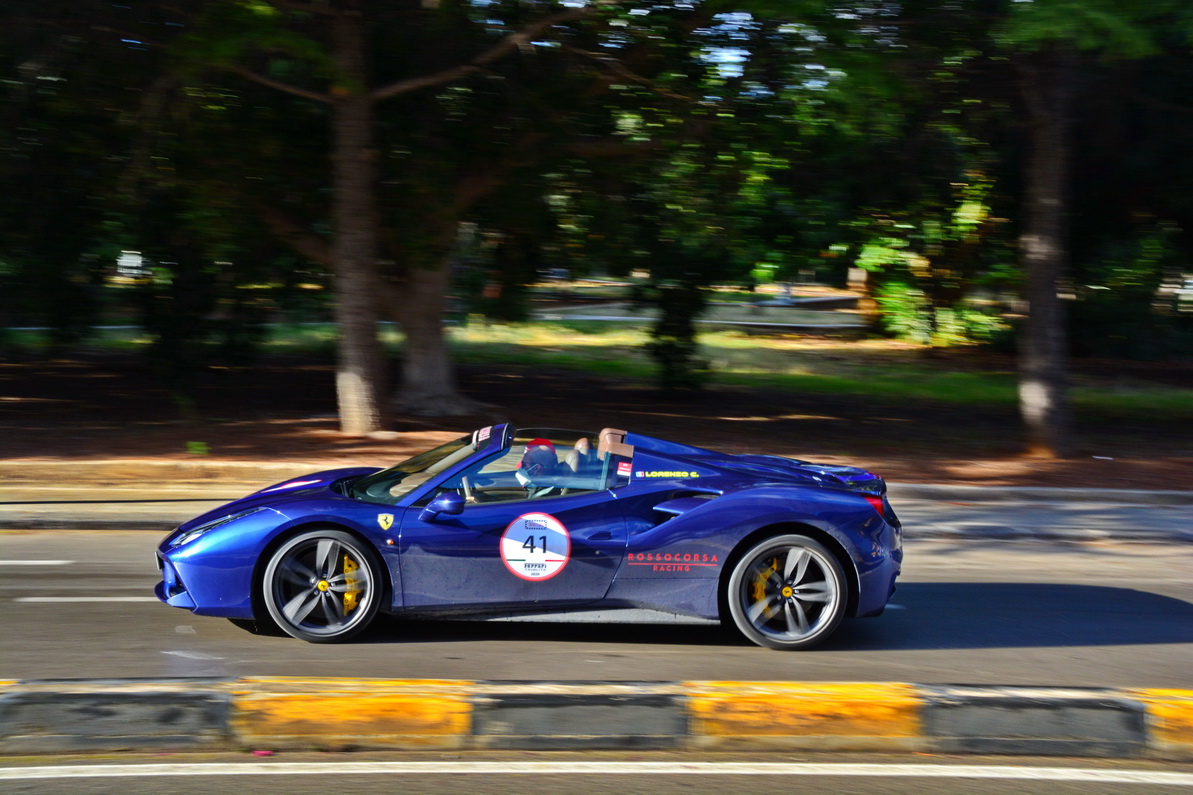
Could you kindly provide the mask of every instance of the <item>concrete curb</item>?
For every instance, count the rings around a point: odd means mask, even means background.
[[[898,683],[706,682],[515,682],[448,680],[257,678],[232,679],[21,681],[0,682],[0,754],[167,749],[204,751],[236,749],[306,750],[653,749],[736,751],[861,751],[1133,757],[1193,760],[1193,691],[921,685]]]

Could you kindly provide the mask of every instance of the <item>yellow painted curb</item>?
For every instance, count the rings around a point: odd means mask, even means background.
[[[309,747],[313,744],[336,748],[455,749],[464,747],[471,733],[473,708],[469,697],[475,682],[463,680],[304,679],[267,677],[239,680],[234,684],[231,721],[232,732],[241,744],[256,747]]]
[[[898,683],[690,682],[688,698],[689,736],[697,748],[722,748],[770,746],[778,748],[812,748],[830,750],[918,750],[924,745],[920,712],[921,700],[915,685]]]
[[[1170,689],[1138,689],[1127,691],[1129,695],[1142,701],[1147,708],[1149,746],[1167,756],[1177,755],[1183,758],[1193,758],[1193,691]]]

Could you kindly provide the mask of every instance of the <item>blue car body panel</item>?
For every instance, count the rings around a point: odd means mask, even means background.
[[[417,616],[450,616],[632,607],[706,620],[720,619],[719,595],[736,554],[770,534],[799,533],[814,537],[836,552],[849,580],[849,614],[859,616],[879,614],[893,592],[902,559],[901,528],[887,501],[882,478],[853,467],[826,466],[772,456],[727,454],[629,432],[604,457],[571,454],[572,478],[560,488],[536,490],[514,482],[529,470],[508,463],[517,447],[513,427],[501,424],[473,433],[471,443],[415,477],[424,479],[396,496],[355,492],[356,486],[398,469],[350,468],[315,473],[271,486],[185,522],[162,541],[157,554],[163,576],[155,591],[165,603],[208,616],[253,619],[263,566],[280,543],[306,527],[336,527],[367,541],[383,565],[387,595],[383,610]],[[457,514],[435,513],[432,498],[448,492],[468,493],[471,501],[486,487],[504,501],[470,503]]]

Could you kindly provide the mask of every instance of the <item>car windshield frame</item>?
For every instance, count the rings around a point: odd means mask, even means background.
[[[392,505],[434,476],[446,470],[454,464],[469,459],[478,449],[478,434],[473,432],[416,455],[384,470],[363,477],[352,483],[348,491],[348,496],[359,501]]]
[[[487,427],[418,454],[391,467],[362,477],[348,485],[345,495],[354,500],[376,504],[395,505],[438,478],[474,460],[479,452],[485,460],[505,458],[516,448],[519,458],[528,443],[535,441],[546,441],[551,448],[559,447],[577,457],[579,450],[573,451],[571,446],[583,438],[589,461],[595,455],[600,439],[608,430],[597,433],[553,428],[516,428],[506,424]],[[603,457],[598,464],[599,473],[593,472],[596,490],[615,488],[623,480],[612,465],[614,456]],[[415,502],[429,500],[436,491],[433,487],[419,497],[414,497]]]

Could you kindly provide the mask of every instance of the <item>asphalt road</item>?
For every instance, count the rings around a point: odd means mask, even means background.
[[[891,608],[880,618],[848,621],[827,645],[808,653],[782,653],[758,648],[719,628],[698,627],[381,621],[363,639],[346,646],[311,645],[286,637],[255,636],[221,619],[198,617],[156,602],[151,590],[157,576],[152,554],[159,535],[141,532],[0,532],[0,638],[0,679],[233,676],[273,675],[526,680],[688,680],[900,681],[926,683],[1189,688],[1193,681],[1193,546],[1182,544],[1059,544],[1025,540],[911,541],[904,575]]]
[[[1009,758],[843,755],[630,753],[548,754],[525,752],[517,754],[292,754],[256,759],[243,754],[124,756],[120,760],[52,757],[0,761],[0,783],[6,793],[170,793],[225,793],[234,788],[255,792],[290,792],[315,789],[347,794],[379,791],[521,795],[526,792],[607,793],[618,795],[747,792],[795,792],[831,795],[868,795],[878,792],[900,795],[1003,795],[1045,792],[1055,795],[1105,795],[1111,793],[1170,793],[1193,787],[1193,765],[1133,760],[1074,760]]]

